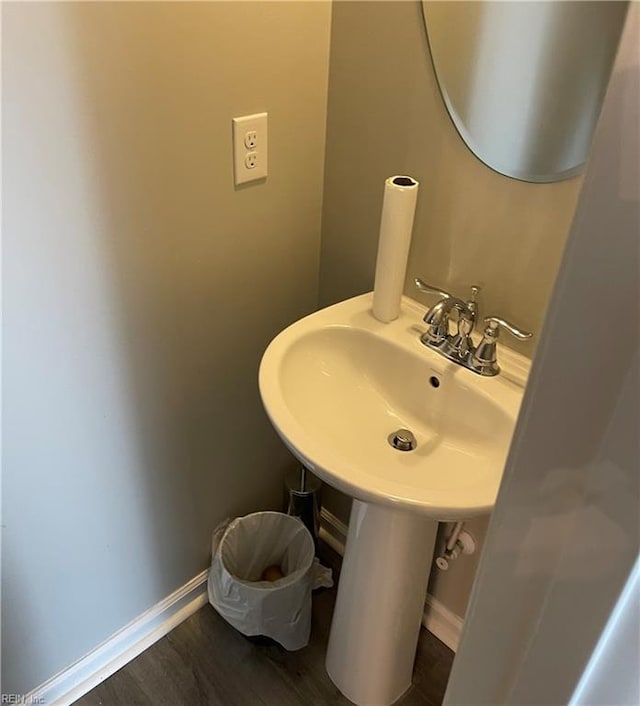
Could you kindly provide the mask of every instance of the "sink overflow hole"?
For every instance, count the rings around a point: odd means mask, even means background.
[[[397,450],[402,451],[411,451],[415,449],[417,445],[416,439],[413,433],[407,429],[400,429],[388,435],[388,441],[391,446]]]
[[[440,386],[440,382],[438,378],[436,376],[432,376],[429,378],[429,382],[432,387],[437,388]]]

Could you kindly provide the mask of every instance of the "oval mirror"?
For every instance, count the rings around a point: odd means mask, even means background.
[[[579,173],[586,159],[622,29],[628,3],[615,1],[557,2],[540,1],[528,2],[472,1],[454,2],[422,0],[423,14],[430,49],[441,94],[457,130],[471,151],[489,167],[507,176],[526,181],[547,182],[569,178]]]

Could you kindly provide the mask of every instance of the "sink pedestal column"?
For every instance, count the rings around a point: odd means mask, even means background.
[[[391,706],[411,685],[414,662],[436,536],[437,522],[418,513],[354,500],[350,520],[348,535],[327,651],[326,666],[330,678],[345,696],[359,706]]]

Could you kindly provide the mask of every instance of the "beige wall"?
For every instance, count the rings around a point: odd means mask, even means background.
[[[329,43],[330,7],[327,3],[215,3],[4,3],[2,9],[3,284],[4,288],[3,372],[4,386],[2,634],[3,691],[24,693],[74,661],[207,566],[211,529],[224,517],[280,504],[282,470],[291,460],[264,415],[257,390],[257,367],[265,345],[280,329],[316,307]],[[232,182],[231,117],[261,110],[269,111],[270,173],[267,182],[235,190]]]
[[[480,315],[497,313],[539,334],[580,185],[580,179],[551,184],[528,184],[509,179],[490,170],[468,151],[449,119],[439,93],[428,51],[419,2],[336,2],[333,9],[320,280],[320,304],[325,305],[372,289],[384,178],[406,172],[421,182],[405,292],[417,298],[410,281],[417,276],[464,297],[470,284],[481,284]],[[457,561],[447,576],[434,574],[430,590],[452,610],[463,615],[475,567],[475,556]],[[346,521],[349,501],[329,490],[326,504]],[[487,519],[475,521],[474,531],[481,540]],[[519,349],[531,355],[535,345]]]

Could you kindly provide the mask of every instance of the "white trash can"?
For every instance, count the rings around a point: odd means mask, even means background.
[[[258,512],[226,522],[215,530],[212,545],[212,562],[208,579],[209,602],[224,619],[246,636],[268,636],[290,651],[300,649],[308,644],[311,626],[311,595],[314,573],[314,543],[310,532],[298,518],[276,512]],[[266,568],[276,566],[281,569],[283,577],[274,581],[260,580]]]

